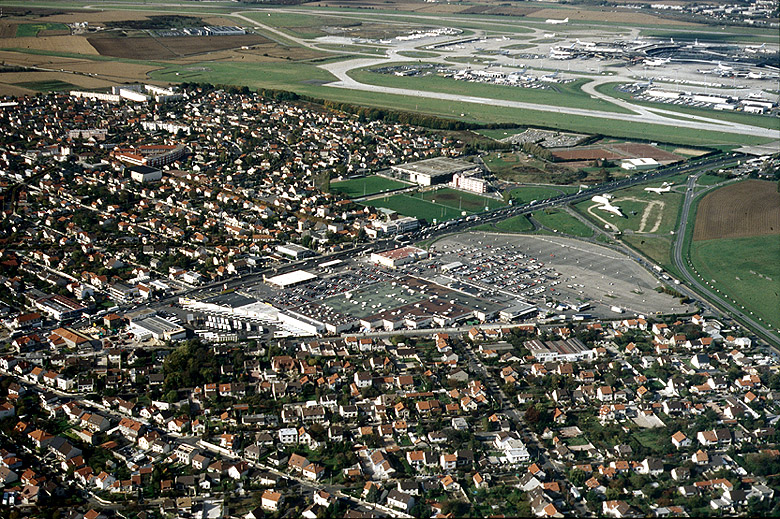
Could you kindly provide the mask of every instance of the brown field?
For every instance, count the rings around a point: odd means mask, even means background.
[[[72,84],[87,89],[94,89],[108,87],[112,86],[117,83],[94,77],[76,74],[57,72],[42,72],[14,72],[0,73],[0,83],[12,84],[51,81],[57,80]]]
[[[0,48],[7,49],[27,49],[54,52],[64,52],[89,55],[97,55],[98,53],[92,45],[82,36],[69,36],[59,36],[7,38],[0,39]]]
[[[127,38],[91,37],[87,39],[100,55],[122,58],[145,60],[163,60],[230,49],[264,44],[270,41],[259,35],[249,34],[238,36],[179,37],[156,38],[150,37]]]
[[[694,241],[722,238],[732,238],[780,234],[780,196],[775,182],[755,180],[748,180],[717,189],[703,198],[698,206],[693,237]]]
[[[553,157],[558,160],[564,161],[581,160],[593,160],[602,159],[611,160],[625,158],[625,156],[618,153],[601,148],[585,148],[581,149],[570,149],[552,150]]]
[[[682,157],[648,144],[634,143],[624,143],[620,144],[613,144],[608,147],[636,158],[652,158],[660,162],[673,162],[678,160]]]
[[[18,24],[14,23],[2,23],[0,26],[0,39],[11,38],[15,37]]]
[[[635,11],[623,10],[619,11],[608,9],[582,9],[544,9],[537,11],[532,15],[536,18],[544,18],[563,19],[567,17],[571,20],[582,21],[595,21],[625,23],[640,24],[677,25],[698,25],[692,23],[666,19],[651,15],[636,13]]]
[[[651,145],[639,143],[615,143],[609,142],[594,146],[577,148],[550,149],[555,159],[562,161],[590,161],[599,159],[612,160],[617,160],[629,158],[652,158],[662,163],[669,163],[680,159],[681,157],[672,153],[663,150]]]
[[[62,69],[85,74],[93,74],[102,79],[113,82],[122,83],[146,80],[149,71],[160,68],[156,66],[104,61],[95,61],[87,59],[71,58],[43,55],[38,55],[7,51],[0,51],[0,61],[13,65],[36,67],[51,69]]]
[[[304,47],[284,47],[274,43],[269,43],[253,46],[249,49],[233,49],[208,53],[207,57],[208,61],[228,61],[250,63],[277,62],[283,62],[307,60],[315,59],[330,56],[330,54],[321,52]],[[204,55],[195,55],[177,59],[176,63],[195,63],[204,61]]]

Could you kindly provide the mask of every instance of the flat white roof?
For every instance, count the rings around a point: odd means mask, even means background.
[[[301,270],[297,270],[292,272],[268,278],[266,281],[271,284],[282,287],[290,286],[312,280],[317,278],[317,275]]]

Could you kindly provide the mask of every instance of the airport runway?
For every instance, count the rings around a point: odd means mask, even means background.
[[[759,127],[698,116],[692,116],[658,108],[638,107],[625,101],[616,104],[625,105],[636,113],[628,114],[576,108],[471,96],[463,96],[454,94],[372,85],[358,82],[348,75],[349,70],[373,66],[386,66],[399,62],[390,57],[378,59],[363,59],[323,64],[319,66],[340,79],[325,86],[393,95],[399,95],[457,102],[462,102],[565,114],[623,121],[641,124],[651,124],[744,135],[780,139],[780,130]],[[619,100],[604,95],[604,99],[614,103]],[[673,114],[677,118],[665,117],[663,113]],[[615,77],[603,78],[615,82]]]

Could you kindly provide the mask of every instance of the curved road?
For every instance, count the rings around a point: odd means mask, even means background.
[[[746,324],[752,330],[777,347],[780,347],[780,333],[758,322],[708,287],[691,274],[683,256],[685,237],[691,207],[696,195],[694,189],[697,180],[702,173],[689,177],[687,184],[687,190],[681,213],[680,225],[673,246],[673,262],[691,288],[707,299],[707,301],[730,313],[733,318]]]

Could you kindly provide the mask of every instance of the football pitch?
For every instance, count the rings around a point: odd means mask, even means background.
[[[403,215],[416,217],[431,222],[435,220],[439,222],[458,218],[467,215],[484,211],[486,207],[490,209],[495,209],[507,205],[502,201],[448,188],[442,188],[437,190],[411,194],[399,194],[372,200],[370,204],[375,207],[382,207],[391,209]]]

